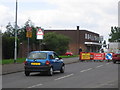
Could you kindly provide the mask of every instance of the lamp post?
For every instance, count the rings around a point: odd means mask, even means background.
[[[17,57],[17,0],[16,1],[16,8],[15,21],[15,43],[14,56],[14,63],[16,63]]]

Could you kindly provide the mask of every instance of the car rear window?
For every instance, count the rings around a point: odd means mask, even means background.
[[[47,57],[47,53],[43,53],[39,52],[40,53],[30,53],[28,56],[29,59],[46,59]]]

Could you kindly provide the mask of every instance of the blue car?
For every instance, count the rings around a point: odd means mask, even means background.
[[[32,53],[31,51],[26,59],[25,64],[24,62],[25,66],[24,67],[25,71],[24,72],[26,76],[29,76],[31,72],[47,72],[48,75],[52,76],[54,71],[61,71],[59,72],[64,73],[65,67],[65,65],[62,59],[63,58],[61,58],[53,51],[32,51]]]

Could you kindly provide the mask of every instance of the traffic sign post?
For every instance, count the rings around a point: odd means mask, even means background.
[[[31,31],[27,31],[26,33],[26,37],[31,38],[32,36],[32,32]]]
[[[41,45],[42,41],[41,40],[42,40],[44,35],[43,30],[42,28],[38,28],[37,32],[36,36],[37,34],[37,39],[39,39],[40,40],[39,43],[40,51],[41,49]]]
[[[26,28],[27,33],[26,31],[26,36],[28,39],[28,54],[29,52],[29,38],[33,37],[32,36],[32,27],[28,26]]]
[[[26,28],[27,33],[26,31],[26,37],[31,38],[32,36],[32,28],[28,26]]]
[[[112,53],[106,53],[105,58],[107,60],[112,60]]]
[[[43,34],[44,36],[43,30],[40,28],[38,28],[37,35],[37,39],[43,39]]]

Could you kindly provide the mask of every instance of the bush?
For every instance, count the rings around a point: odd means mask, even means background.
[[[3,37],[2,40],[2,54],[4,59],[7,59],[14,58],[14,44],[15,38],[13,37]]]
[[[44,50],[47,50],[54,51],[61,55],[65,53],[68,49],[70,47],[68,47],[70,39],[69,37],[59,34],[58,34],[54,32],[50,32],[46,34],[45,35],[43,41],[43,42],[45,45],[44,46]]]

